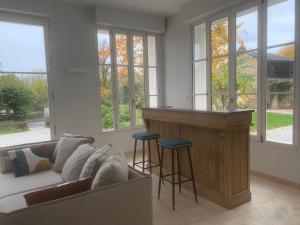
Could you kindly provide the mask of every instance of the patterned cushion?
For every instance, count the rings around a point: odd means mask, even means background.
[[[9,173],[13,171],[13,169],[12,162],[8,156],[6,158],[6,156],[4,157],[0,157],[0,172],[3,174]]]
[[[51,169],[52,165],[49,159],[50,158],[43,157],[39,155],[39,151],[35,152],[35,151],[29,148],[19,150],[11,151],[8,152],[9,157],[12,162],[15,175],[17,177],[23,176],[34,172]]]

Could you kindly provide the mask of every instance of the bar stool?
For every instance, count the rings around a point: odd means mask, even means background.
[[[143,173],[145,173],[145,169],[149,169],[150,170],[150,174],[152,174],[152,168],[154,167],[158,167],[160,164],[160,156],[158,142],[159,137],[160,139],[160,134],[155,132],[147,131],[148,132],[144,132],[133,134],[133,138],[135,139],[134,156],[133,161],[133,168],[136,166],[143,169]],[[151,159],[150,141],[152,140],[155,140],[156,142],[158,158],[159,162],[154,165]],[[141,140],[143,143],[143,160],[140,162],[134,162],[136,161],[137,141],[137,140]],[[148,141],[148,160],[145,160],[145,141]],[[149,163],[149,166],[145,166],[145,163]],[[142,164],[142,166],[138,165],[141,164]]]
[[[197,204],[197,196],[195,186],[193,170],[191,157],[190,148],[192,146],[192,142],[190,141],[179,139],[166,139],[164,140],[160,140],[158,144],[162,147],[161,157],[160,162],[160,167],[159,184],[158,195],[158,199],[160,198],[161,182],[163,178],[168,176],[172,176],[172,192],[173,210],[175,210],[175,184],[179,184],[179,189],[181,193],[181,184],[185,182],[192,181],[193,187],[196,202]],[[180,153],[185,149],[186,149],[188,153],[189,165],[190,167],[191,177],[192,178],[181,181],[180,161]],[[164,150],[165,148],[171,151],[172,153],[172,173],[167,175],[163,175],[162,169],[163,167],[163,162]],[[175,173],[174,163],[175,159],[174,154],[176,150],[177,156],[177,173]],[[175,174],[178,174],[178,182],[175,182]]]

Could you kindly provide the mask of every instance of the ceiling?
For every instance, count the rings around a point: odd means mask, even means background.
[[[182,6],[192,1],[193,0],[56,0],[58,1],[77,4],[92,5],[100,5],[124,9],[141,12],[149,14],[164,16],[166,17],[171,16],[181,11]]]

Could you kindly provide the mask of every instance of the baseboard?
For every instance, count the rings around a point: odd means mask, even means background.
[[[291,187],[295,188],[300,189],[300,184],[295,182],[290,181],[280,178],[267,174],[257,171],[253,170],[252,171],[251,169],[251,174],[255,176],[267,179],[272,181],[278,183]]]

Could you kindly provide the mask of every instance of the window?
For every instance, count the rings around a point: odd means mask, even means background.
[[[158,99],[157,80],[157,66],[156,43],[157,37],[138,32],[131,32],[126,30],[110,29],[103,29],[99,28],[97,32],[98,48],[98,58],[100,82],[100,105],[102,130],[106,131],[111,130],[115,130],[127,128],[134,128],[143,126],[141,109],[147,105],[151,107],[156,107]]]
[[[195,27],[194,32],[194,36],[193,67],[193,77],[194,89],[193,93],[194,97],[194,106],[196,109],[203,110],[207,109],[207,103],[208,95],[206,73],[207,60],[206,51],[207,51],[206,46],[206,25],[204,22],[203,24],[196,26]]]
[[[0,24],[0,114],[0,147],[4,147],[21,144],[45,141],[50,140],[49,114],[47,75],[45,44],[45,26],[37,24],[29,24],[12,22],[2,19],[5,16],[1,15]]]
[[[255,110],[252,115],[252,121],[251,134],[257,134],[257,75],[258,69],[257,65],[258,49],[258,11],[257,6],[237,13],[236,16],[236,91],[235,89],[236,95],[235,97],[236,101],[236,109],[251,109]]]
[[[266,138],[268,141],[272,141],[289,144],[293,144],[293,131],[294,87],[294,82],[295,42],[295,0],[277,1],[279,0],[269,0],[267,8],[267,72],[266,91]]]
[[[295,74],[295,29],[296,25],[295,18],[295,0],[269,0],[260,1],[249,6],[231,10],[220,19],[209,18],[200,24],[193,27],[193,108],[202,110],[209,109],[213,110],[242,109],[253,109],[251,134],[259,137],[263,141],[276,142],[286,144],[293,144],[294,124],[295,84],[294,80]]]

